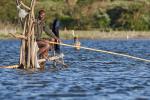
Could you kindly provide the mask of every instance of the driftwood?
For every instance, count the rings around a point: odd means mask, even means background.
[[[23,30],[22,35],[17,35],[11,34],[13,37],[18,38],[23,40],[21,40],[20,53],[20,62],[19,64],[24,66],[24,68],[35,68],[36,66],[35,67],[35,62],[39,62],[34,60],[38,60],[34,58],[36,58],[35,55],[37,56],[37,52],[34,51],[36,51],[35,49],[36,45],[35,47],[36,42],[35,44],[36,40],[35,42],[34,24],[35,20],[34,9],[36,1],[37,0],[31,0],[30,5],[30,6],[25,5],[21,0],[16,0],[17,4],[18,5],[23,7],[21,8],[24,8],[28,10],[29,10],[28,14],[25,18],[23,26]]]
[[[8,33],[13,37],[19,39],[23,39],[28,40],[26,39],[28,38],[23,35],[18,34]]]
[[[31,8],[26,5],[20,0],[19,0],[20,4],[25,8],[28,10],[31,10]]]
[[[1,66],[0,68],[13,68],[11,69],[15,68],[19,68],[19,65],[13,65],[9,66]]]
[[[49,57],[46,59],[40,59],[39,58],[38,63],[41,63],[47,61],[52,61],[56,60],[60,58],[60,56],[52,56],[54,57]],[[9,66],[0,66],[0,68],[13,68],[11,69],[16,68],[21,68],[22,70],[23,66],[24,65],[13,65]]]

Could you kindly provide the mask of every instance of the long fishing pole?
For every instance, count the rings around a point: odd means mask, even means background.
[[[110,51],[103,50],[97,49],[86,47],[80,46],[81,49],[89,50],[92,51],[105,53],[115,55],[122,56],[134,59],[147,62],[150,62],[150,60],[138,57],[132,56],[127,54],[123,54]],[[63,43],[51,42],[48,43],[53,44],[58,44],[64,46],[76,48],[77,46]]]

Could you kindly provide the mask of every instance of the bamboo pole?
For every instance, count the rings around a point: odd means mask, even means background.
[[[143,61],[146,62],[150,62],[150,60],[138,57],[132,56],[127,54],[123,54],[110,51],[103,50],[97,49],[86,47],[80,46],[81,49],[89,50],[92,51],[105,53],[114,55],[126,57],[131,58],[137,60]],[[76,48],[77,46],[63,43],[51,42],[48,43],[53,44],[57,44],[65,46],[70,47]]]

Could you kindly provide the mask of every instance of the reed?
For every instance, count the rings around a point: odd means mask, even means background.
[[[75,33],[80,39],[150,39],[150,31],[117,31],[103,32],[95,30],[93,31],[94,30],[88,31],[84,31],[76,30]],[[72,33],[71,29],[70,31],[61,31],[61,37],[64,39],[73,39]]]
[[[11,33],[15,33],[20,30],[20,27],[18,25],[12,24],[8,22],[9,23],[4,23],[0,22],[0,33],[4,33],[2,34],[6,33],[5,34]]]
[[[149,39],[150,37],[150,31],[110,31],[108,32],[96,30],[75,30],[75,34],[81,39]],[[21,33],[21,28],[19,26],[8,23],[4,23],[0,22],[0,39],[12,39],[14,38],[10,36],[9,33],[17,33],[17,34]],[[73,39],[72,32],[72,30],[61,30],[60,33],[61,36],[59,36],[63,39]],[[48,37],[45,35],[43,35],[43,37]]]

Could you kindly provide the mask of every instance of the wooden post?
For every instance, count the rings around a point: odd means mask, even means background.
[[[23,65],[25,69],[26,68],[35,68],[35,60],[38,60],[34,58],[36,57],[35,56],[37,52],[33,52],[36,50],[34,50],[36,46],[35,45],[36,43],[34,34],[35,30],[34,32],[34,27],[35,23],[34,25],[35,20],[34,9],[36,1],[37,0],[31,0],[30,5],[30,7],[26,6],[21,0],[17,0],[17,2],[19,1],[22,6],[26,9],[29,10],[28,14],[25,19],[23,33],[21,34],[27,38],[26,40],[24,39],[20,40],[22,41],[20,48],[20,65]]]
[[[18,64],[22,65],[21,64],[25,65],[25,40],[23,39],[21,40],[20,53],[20,63]],[[26,29],[25,31],[25,29],[27,25],[27,20],[26,22],[27,18],[25,21],[24,28],[22,35],[25,36]]]
[[[32,13],[32,19],[33,21],[32,26],[31,39],[31,60],[32,68],[35,68],[35,60],[36,60],[34,56],[36,54],[34,53],[38,53],[33,51],[37,51],[33,49],[37,49],[36,48],[35,44],[36,45],[35,41],[36,43],[35,38],[35,34],[34,27],[35,23],[34,25],[35,19],[34,11],[35,5],[35,0],[33,0],[32,5],[32,10],[31,15]]]

